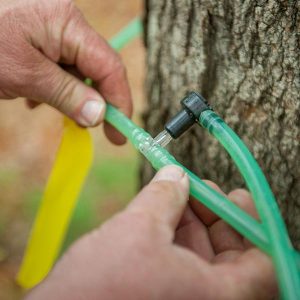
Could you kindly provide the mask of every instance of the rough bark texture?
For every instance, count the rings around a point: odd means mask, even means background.
[[[179,100],[190,90],[196,90],[206,97],[215,109],[242,138],[255,156],[267,177],[280,205],[295,244],[300,248],[300,151],[299,147],[300,135],[300,71],[299,64],[300,16],[300,1],[287,1],[200,0],[147,0],[146,5],[146,32],[145,39],[148,50],[148,68],[147,89],[149,104],[144,118],[146,127],[154,136],[159,132],[168,118],[176,113],[180,107]],[[216,182],[226,191],[243,186],[243,181],[228,156],[218,143],[202,129],[194,128],[169,147],[176,158],[203,178],[207,178]],[[152,175],[151,167],[145,163],[142,172],[143,183],[147,182]]]

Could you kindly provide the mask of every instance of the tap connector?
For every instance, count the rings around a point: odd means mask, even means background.
[[[165,129],[170,135],[174,139],[176,139],[189,129],[192,125],[198,121],[200,116],[203,111],[207,110],[211,110],[211,108],[207,101],[199,94],[195,92],[190,92],[181,102],[183,109],[177,114],[165,125]]]

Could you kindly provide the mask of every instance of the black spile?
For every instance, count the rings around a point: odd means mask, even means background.
[[[182,100],[181,103],[184,109],[174,116],[165,126],[166,131],[175,139],[182,135],[185,131],[189,129],[199,118],[202,112],[206,110],[210,110],[211,109],[209,105],[205,99],[199,94],[195,92],[192,92]]]

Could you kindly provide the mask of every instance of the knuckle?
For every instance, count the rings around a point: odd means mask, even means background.
[[[252,199],[251,195],[247,190],[243,189],[236,189],[232,191],[228,194],[228,197],[232,197],[236,199],[236,198],[240,199],[249,200],[247,201],[252,201]]]
[[[220,187],[214,182],[210,180],[203,180],[206,184],[215,190],[220,190]]]
[[[83,38],[84,39],[85,49],[89,54],[90,55],[94,53],[95,49],[95,44],[96,46],[99,42],[99,37],[100,37],[97,32],[96,32],[91,28],[88,26],[86,26],[85,30],[84,30],[86,34],[85,35]]]
[[[108,61],[107,62],[107,76],[117,75],[118,76],[122,78],[127,76],[126,73],[127,73],[126,70],[125,66],[119,54],[112,50],[110,53],[110,57]]]
[[[55,91],[52,102],[53,106],[58,107],[56,108],[60,109],[62,105],[68,106],[68,105],[72,100],[75,93],[76,85],[76,81],[75,81],[70,77],[66,77],[58,86],[55,90]]]

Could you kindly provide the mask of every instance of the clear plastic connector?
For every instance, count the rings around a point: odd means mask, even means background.
[[[172,137],[166,130],[164,130],[156,136],[153,141],[158,144],[162,147],[166,147],[173,138]]]

